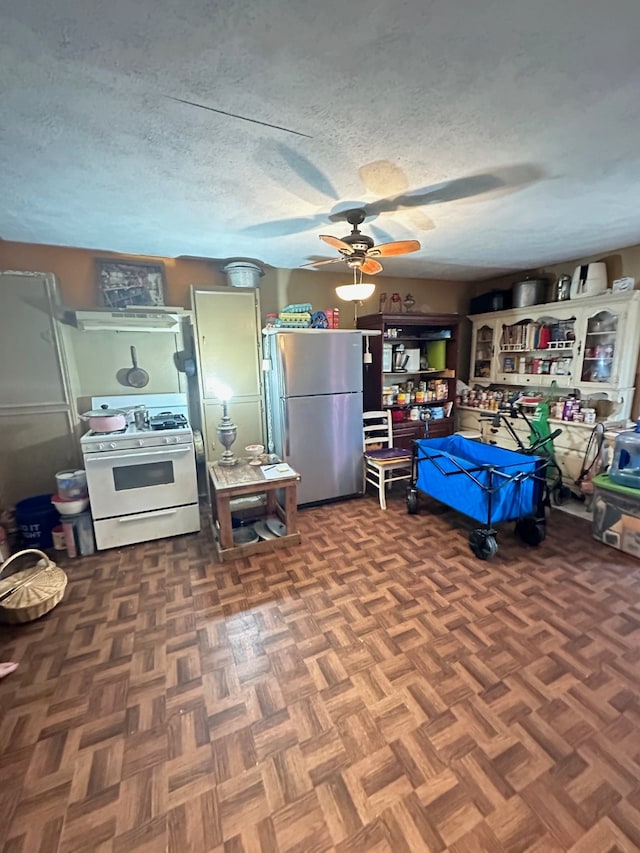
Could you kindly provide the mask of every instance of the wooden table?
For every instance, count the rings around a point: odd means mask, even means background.
[[[297,528],[297,510],[296,487],[301,475],[291,469],[289,474],[272,479],[267,479],[259,466],[252,466],[245,462],[241,462],[233,466],[221,466],[217,463],[208,463],[208,470],[212,493],[212,505],[217,552],[222,560],[228,560],[254,553],[271,550],[301,543],[301,538]],[[270,540],[264,540],[244,545],[235,545],[233,537],[230,502],[241,497],[258,495],[266,493],[266,513],[271,516],[277,515],[286,526],[287,534]],[[277,498],[276,490],[282,490],[284,494],[284,504],[280,503]]]

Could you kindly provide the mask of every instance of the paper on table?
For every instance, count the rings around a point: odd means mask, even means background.
[[[261,470],[267,480],[276,479],[295,475],[296,472],[286,463],[280,463],[271,465],[261,466]]]

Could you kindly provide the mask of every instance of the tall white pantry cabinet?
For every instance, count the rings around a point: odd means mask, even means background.
[[[640,337],[640,291],[614,293],[608,291],[601,295],[470,316],[472,333],[469,385],[485,387],[503,386],[506,391],[525,390],[550,392],[552,384],[563,395],[577,393],[582,401],[608,400],[609,418],[618,421],[629,418],[635,390]],[[567,481],[579,476],[592,425],[561,421],[562,433],[554,442],[557,457]],[[506,431],[480,419],[483,411],[477,408],[459,407],[459,428],[480,429],[484,441],[507,447],[516,447]],[[516,419],[513,426],[522,432],[526,444],[528,433]]]
[[[262,387],[261,328],[259,293],[256,288],[212,287],[191,287],[191,299],[194,318],[199,368],[203,434],[207,462],[215,461],[225,449],[218,444],[216,429],[222,415],[222,404],[216,393],[216,381],[220,381],[229,387],[233,394],[228,406],[229,415],[237,427],[237,437],[232,449],[237,457],[245,456],[244,447],[250,444],[263,443],[264,419]]]

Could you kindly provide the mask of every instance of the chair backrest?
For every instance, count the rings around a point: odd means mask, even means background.
[[[384,411],[371,411],[363,413],[363,441],[365,452],[370,446],[385,447],[393,447],[392,421],[390,409]]]

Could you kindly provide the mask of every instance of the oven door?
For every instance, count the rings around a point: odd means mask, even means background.
[[[192,443],[165,447],[156,447],[84,454],[84,460],[93,519],[100,519],[198,503],[194,448]]]

